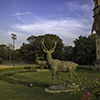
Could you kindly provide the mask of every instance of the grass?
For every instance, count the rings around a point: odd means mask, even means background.
[[[1,90],[3,91],[0,91],[0,100],[63,100],[61,99],[66,100],[72,100],[74,98],[76,100],[80,100],[79,97],[75,96],[71,97],[73,96],[68,96],[71,94],[69,93],[54,93],[56,94],[51,93],[47,93],[42,90],[45,88],[41,87],[34,87],[32,88],[21,85],[17,85],[15,86],[14,84],[10,84],[0,81],[0,86],[1,84],[0,89]]]
[[[37,72],[31,73],[33,72],[29,73],[31,72],[25,73],[19,73],[11,76],[12,78],[25,81],[33,82],[37,82],[38,81],[40,83],[45,83],[50,84],[51,82],[51,71],[47,72]],[[91,84],[87,84],[87,82],[84,81],[89,81],[91,83],[93,78],[98,78],[99,81],[100,79],[99,75],[100,77],[100,73],[98,72],[97,72],[90,70],[81,69],[77,69],[76,72],[80,77],[81,75],[80,79],[82,83],[82,85],[88,86],[92,86],[92,84],[90,85]],[[64,73],[60,72],[59,75],[60,79],[60,83],[64,80],[68,80],[69,78],[69,73]],[[73,82],[77,82],[77,77],[76,79],[74,75],[72,78]],[[57,84],[57,79],[55,75],[54,80],[54,84]]]
[[[71,100],[75,99],[76,100],[80,100],[80,99],[82,95],[76,94],[78,95],[71,95],[70,92],[66,93],[48,93],[43,90],[47,87],[37,86],[39,87],[32,86],[34,87],[30,87],[20,84],[14,84],[6,82],[0,80],[0,100]],[[27,81],[31,83],[31,82],[46,83],[50,85],[51,79],[51,71],[47,71],[49,72],[35,72],[19,73],[15,74],[11,76],[8,77],[11,78],[15,80]],[[81,80],[82,84],[82,85],[90,87],[92,87],[92,79],[94,78],[98,78],[99,81],[100,79],[100,72],[93,71],[91,70],[81,69],[77,69],[76,71],[79,76],[82,76],[80,80]],[[26,71],[29,69],[12,69],[8,70],[0,71],[0,75],[2,75],[6,73],[15,73],[21,71]],[[60,72],[59,74],[60,78],[60,82],[62,82],[64,80],[69,79],[68,73],[64,73]],[[77,77],[76,79],[73,75],[73,82],[77,82]],[[54,84],[57,84],[56,75],[54,79]],[[87,82],[87,80],[90,80],[90,82]],[[84,78],[86,80],[83,80],[83,76]]]

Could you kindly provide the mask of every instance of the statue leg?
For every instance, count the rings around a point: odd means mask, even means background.
[[[81,84],[79,77],[75,71],[74,73],[76,77],[77,75],[78,83]]]
[[[69,81],[71,81],[72,77],[71,72],[69,72]]]
[[[45,65],[43,63],[42,65],[42,69],[44,69]]]
[[[56,72],[58,84],[59,84],[59,74],[60,73]]]
[[[48,70],[48,65],[46,63],[46,67]]]
[[[39,66],[41,70],[41,65],[39,65]]]
[[[52,71],[52,78],[51,85],[53,85],[53,81],[55,73]]]

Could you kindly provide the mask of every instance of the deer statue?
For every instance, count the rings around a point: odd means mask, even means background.
[[[36,62],[39,66],[40,70],[42,68],[46,68],[44,67],[48,68],[47,65],[47,61],[44,61],[38,60],[44,57],[38,57],[38,54],[36,54]]]
[[[81,84],[79,80],[79,78],[75,72],[76,67],[77,69],[78,64],[75,63],[70,61],[61,61],[57,59],[53,59],[51,53],[53,53],[56,47],[57,42],[56,41],[53,48],[49,50],[45,47],[44,41],[42,38],[41,42],[42,44],[42,48],[45,53],[47,53],[47,62],[50,67],[51,67],[52,71],[52,78],[51,85],[53,85],[53,81],[55,73],[56,73],[57,77],[58,85],[59,83],[59,76],[58,72],[69,72],[69,78],[71,81],[72,77],[71,73],[75,74],[77,76],[79,84]]]

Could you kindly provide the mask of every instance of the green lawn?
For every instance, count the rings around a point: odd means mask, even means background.
[[[70,93],[53,93],[55,94],[51,93],[47,93],[42,90],[45,88],[41,87],[33,87],[31,88],[26,86],[20,85],[9,84],[4,82],[0,81],[0,91],[1,89],[0,94],[0,100],[72,100],[74,98],[76,100],[80,100],[80,96],[76,97],[78,96],[70,96]]]
[[[49,72],[34,72],[20,73],[13,75],[10,77],[12,78],[25,81],[33,82],[37,82],[50,84],[51,82],[51,77],[52,75],[51,71],[47,71]],[[83,77],[87,80],[90,80],[90,84],[91,83],[93,78],[98,78],[100,81],[100,77],[98,76],[100,76],[100,72],[90,70],[78,69],[77,68],[76,73],[80,76],[82,76],[82,78],[80,78],[80,79],[82,83],[82,85],[88,86],[92,86],[92,83],[91,85],[86,83],[88,82],[86,81],[85,80],[84,82]],[[60,72],[59,75],[60,79],[60,83],[62,83],[63,80],[68,80],[69,78],[69,73],[64,73]],[[74,74],[72,78],[73,82],[77,82],[77,78],[75,78]],[[54,84],[57,84],[57,79],[55,74],[54,80]]]
[[[80,99],[82,95],[76,94],[78,95],[71,95],[69,91],[69,93],[48,93],[43,90],[47,87],[41,86],[36,86],[38,87],[32,86],[34,87],[29,87],[25,85],[21,84],[17,84],[9,83],[10,82],[0,80],[0,100],[74,100],[72,99],[77,100],[82,100]],[[47,71],[49,72],[33,72],[19,73],[9,76],[9,78],[20,81],[24,81],[32,83],[33,82],[37,82],[41,84],[41,83],[45,83],[49,85],[50,85],[51,79],[51,71]],[[100,79],[100,72],[93,71],[91,70],[77,69],[76,71],[79,76],[82,76],[82,78],[80,79],[82,83],[82,85],[92,87],[92,79],[94,78],[98,78],[99,81]],[[29,69],[16,69],[12,70],[13,69],[5,71],[0,71],[0,75],[7,73],[12,73],[20,71],[26,71]],[[69,73],[61,73],[60,71],[59,75],[60,77],[60,82],[62,82],[64,80],[69,79],[68,74]],[[72,80],[75,82],[77,82],[77,78],[75,78],[74,75]],[[54,83],[55,84],[57,84],[57,81],[55,76]],[[85,81],[84,82],[83,77],[87,80],[90,80],[90,82]]]

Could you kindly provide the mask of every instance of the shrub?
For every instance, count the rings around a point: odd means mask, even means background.
[[[4,59],[0,57],[0,63],[1,65],[4,61]]]
[[[76,68],[80,69],[84,69],[91,70],[93,69],[90,67],[79,66]]]

